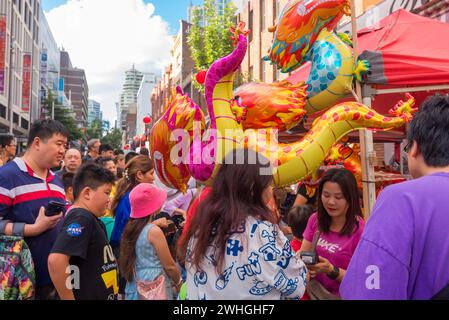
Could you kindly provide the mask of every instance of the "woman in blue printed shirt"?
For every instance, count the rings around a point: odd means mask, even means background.
[[[185,265],[187,272],[187,299],[193,300],[202,299],[268,299],[301,298],[305,291],[307,275],[307,271],[302,261],[295,256],[287,239],[275,223],[275,218],[271,210],[266,205],[273,196],[272,183],[272,170],[267,159],[251,150],[239,149],[228,154],[214,181],[211,194],[200,204],[186,236],[180,244],[180,255],[186,257]],[[240,164],[243,157],[245,164]]]

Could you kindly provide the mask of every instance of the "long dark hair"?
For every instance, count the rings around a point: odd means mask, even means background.
[[[142,231],[145,227],[152,219],[155,215],[150,215],[150,216],[143,218],[138,219],[130,218],[125,227],[122,237],[120,245],[120,258],[118,259],[119,263],[120,273],[123,278],[130,283],[134,278],[135,267],[136,257],[136,243]]]
[[[348,209],[346,215],[346,221],[344,226],[340,232],[340,235],[350,235],[359,228],[358,217],[363,217],[361,212],[360,199],[356,180],[353,174],[349,171],[345,169],[329,169],[320,180],[318,191],[318,224],[321,231],[325,233],[329,233],[332,220],[330,216],[324,207],[322,200],[322,195],[324,184],[327,182],[337,183],[340,187],[344,197],[348,204]]]
[[[251,150],[243,149],[237,149],[227,155],[214,180],[211,193],[200,203],[185,237],[181,239],[179,244],[180,256],[185,256],[189,240],[194,236],[195,244],[191,256],[187,257],[198,269],[206,253],[207,247],[213,243],[217,247],[215,255],[217,273],[220,273],[223,267],[225,249],[227,241],[234,230],[238,230],[248,216],[253,216],[259,219],[275,223],[274,215],[263,200],[263,192],[273,181],[272,174],[267,173],[271,170],[269,160]]]
[[[140,183],[137,180],[137,174],[140,170],[144,174],[153,169],[153,163],[148,157],[142,156],[135,156],[126,166],[123,174],[123,178],[120,179],[117,184],[117,190],[111,204],[111,211],[114,212],[117,207],[120,200],[125,194],[126,192],[130,191]]]

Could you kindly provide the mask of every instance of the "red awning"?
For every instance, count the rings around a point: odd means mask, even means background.
[[[405,85],[420,86],[449,83],[449,43],[445,40],[449,38],[449,24],[433,19],[413,14],[405,10],[400,9],[382,20],[376,25],[358,31],[361,58],[379,55],[375,60],[371,61],[372,67],[371,74],[366,78],[366,83],[396,85]]]

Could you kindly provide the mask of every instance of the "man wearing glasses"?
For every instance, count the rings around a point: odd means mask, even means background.
[[[16,155],[17,142],[16,141],[13,135],[0,135],[0,166],[4,165],[13,159]]]
[[[101,143],[99,139],[92,139],[87,142],[88,151],[87,155],[83,158],[83,163],[85,163],[87,161],[94,160],[99,157],[100,153],[100,147]]]

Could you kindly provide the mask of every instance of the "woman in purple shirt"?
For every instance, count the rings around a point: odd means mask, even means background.
[[[319,229],[320,234],[316,249],[316,252],[319,257],[318,263],[314,265],[307,265],[310,272],[311,277],[317,281],[333,295],[339,296],[339,288],[351,258],[356,248],[362,234],[364,226],[356,180],[352,173],[345,169],[332,169],[327,171],[321,180],[318,189],[318,209],[317,213],[313,214],[309,220],[305,231],[303,235],[304,239],[301,247],[300,252],[308,252],[312,250],[312,242]]]

